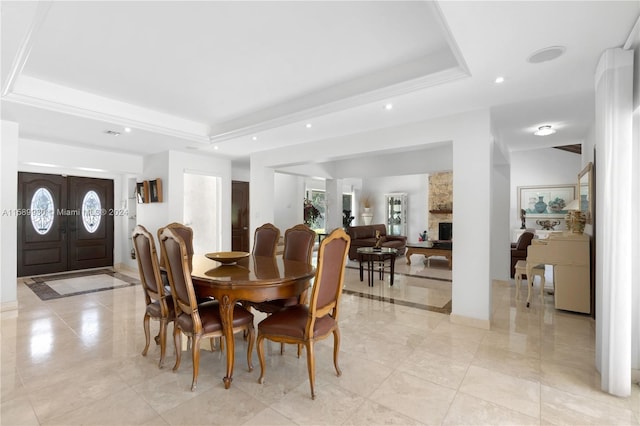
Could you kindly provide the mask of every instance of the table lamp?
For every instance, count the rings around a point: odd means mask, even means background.
[[[570,231],[574,233],[582,234],[586,223],[586,218],[580,209],[580,204],[578,199],[573,199],[565,208],[568,212],[565,217],[567,228]]]

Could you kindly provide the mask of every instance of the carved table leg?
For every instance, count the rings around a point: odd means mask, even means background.
[[[235,345],[233,333],[233,316],[234,302],[228,295],[224,295],[220,301],[219,307],[225,338],[227,345],[227,363],[226,376],[223,378],[225,389],[229,389],[231,385],[234,363],[234,357]]]

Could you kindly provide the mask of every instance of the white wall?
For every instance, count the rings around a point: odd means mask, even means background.
[[[231,250],[231,184],[232,178],[231,161],[226,158],[173,151],[169,152],[169,162],[167,202],[169,208],[167,222],[184,222],[184,205],[183,201],[184,181],[184,173],[188,172],[218,177],[221,179],[220,196],[220,233],[218,243],[222,250]]]
[[[373,199],[374,203],[372,210],[373,214],[372,224],[386,223],[385,210],[385,194],[390,193],[408,193],[408,199],[407,204],[408,208],[407,219],[408,229],[407,233],[408,241],[417,241],[419,234],[428,228],[428,213],[427,209],[428,191],[428,174],[417,174],[415,175],[394,176],[374,178],[367,178],[363,179],[363,191],[371,195]],[[355,216],[354,223],[359,224],[363,224],[359,211]]]
[[[572,184],[577,185],[578,175],[582,169],[582,161],[580,155],[552,148],[511,152],[511,179],[511,203],[509,219],[510,230],[521,228],[520,212],[518,206],[518,187],[527,186]],[[527,219],[526,223],[527,227],[539,229],[541,227],[535,224],[536,219]],[[566,229],[563,222],[556,230]]]
[[[18,308],[16,279],[17,275],[17,215],[13,214],[17,208],[17,175],[18,139],[19,127],[17,123],[2,121],[1,126],[0,161],[0,175],[2,179],[0,185],[1,190],[0,197],[0,246],[0,311],[14,310]]]
[[[275,173],[274,179],[275,183],[274,200],[275,198],[274,211],[274,220],[273,224],[280,229],[282,233],[287,229],[303,222],[304,178],[299,176],[280,173]]]
[[[171,201],[174,204],[182,204],[182,198],[172,193],[176,191],[175,187],[175,182],[169,177],[169,152],[164,152],[144,157],[144,168],[142,174],[137,177],[138,182],[160,178],[162,180],[163,192],[163,202],[137,204],[137,224],[144,226],[155,238],[158,229],[175,220],[170,220],[169,208]],[[174,221],[182,223],[182,215]],[[183,188],[179,188],[180,194]]]

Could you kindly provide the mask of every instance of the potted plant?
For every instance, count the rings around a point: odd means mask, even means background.
[[[347,209],[343,210],[343,226],[345,230],[351,226],[351,222],[355,219],[354,216],[351,215],[351,210],[345,210]]]
[[[312,227],[314,223],[317,219],[321,217],[321,213],[312,203],[310,199],[304,198],[304,222],[307,226]]]

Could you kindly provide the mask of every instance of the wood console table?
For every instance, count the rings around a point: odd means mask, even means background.
[[[447,258],[449,265],[448,265],[450,270],[452,267],[452,249],[433,247],[433,242],[419,242],[415,243],[407,243],[406,248],[406,254],[407,264],[411,264],[410,256],[413,254],[423,254],[427,258],[431,256],[441,256]]]

